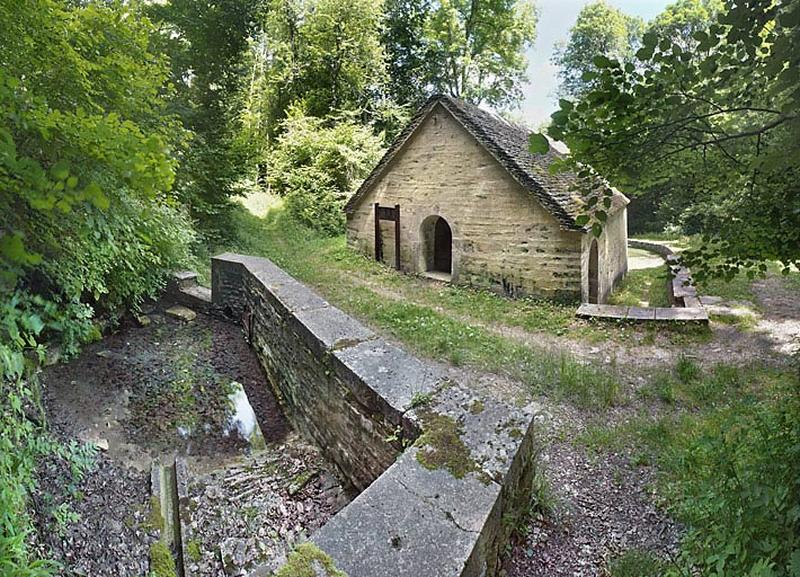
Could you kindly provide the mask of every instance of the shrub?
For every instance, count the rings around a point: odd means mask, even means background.
[[[282,123],[282,133],[268,156],[270,186],[277,194],[286,198],[287,209],[301,223],[331,235],[343,232],[344,216],[342,209],[347,199],[377,162],[382,152],[382,139],[372,133],[371,129],[355,122],[352,115],[333,116],[326,118],[308,117],[300,106],[294,106],[289,109],[287,118]]]
[[[675,514],[690,527],[683,546],[682,564],[709,575],[795,577],[800,574],[800,381],[795,373],[778,379],[774,389],[761,400],[746,400],[695,419],[672,442],[661,461],[667,472],[664,487]]]

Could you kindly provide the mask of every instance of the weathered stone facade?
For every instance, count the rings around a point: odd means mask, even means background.
[[[424,273],[432,270],[432,227],[439,216],[446,221],[452,232],[452,259],[451,282],[489,289],[511,296],[530,295],[572,299],[588,298],[587,274],[590,235],[576,227],[567,227],[508,171],[485,145],[479,141],[440,102],[431,109],[373,180],[368,180],[368,187],[347,209],[347,240],[350,247],[374,257],[374,202],[384,206],[400,205],[400,268],[405,272]],[[610,219],[609,225],[600,240],[600,292],[603,299],[626,271],[626,219],[624,205]],[[394,222],[381,221],[384,261],[394,266]]]

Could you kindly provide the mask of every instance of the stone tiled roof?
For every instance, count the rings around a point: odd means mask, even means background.
[[[364,181],[345,207],[346,212],[352,212],[366,193],[382,174],[396,154],[437,104],[441,104],[512,176],[522,187],[532,193],[565,229],[584,230],[574,221],[580,212],[581,203],[577,194],[576,176],[567,172],[550,173],[549,166],[563,155],[551,146],[547,154],[532,154],[528,149],[529,130],[473,105],[446,95],[437,95],[431,97],[417,112],[403,131],[396,139],[373,171]],[[628,203],[621,193],[615,191],[612,208],[612,212]]]

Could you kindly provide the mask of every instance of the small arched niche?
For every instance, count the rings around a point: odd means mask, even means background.
[[[599,303],[599,257],[597,240],[593,238],[589,253],[588,280],[588,302],[594,304]]]

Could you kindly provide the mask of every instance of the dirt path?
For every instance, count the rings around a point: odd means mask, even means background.
[[[686,342],[667,331],[648,328],[644,325],[631,326],[615,328],[609,329],[619,331],[619,338],[611,337],[593,342],[549,333],[528,331],[521,327],[485,322],[472,316],[455,314],[441,307],[431,306],[432,309],[451,318],[480,328],[495,335],[513,340],[532,348],[547,350],[555,354],[565,350],[583,361],[616,366],[623,380],[634,385],[654,369],[672,366],[681,355],[690,355],[701,364],[709,366],[720,363],[746,364],[752,362],[782,365],[790,360],[791,349],[781,345],[788,340],[796,339],[800,332],[800,299],[792,295],[792,291],[780,282],[771,282],[762,290],[768,310],[755,331],[743,331],[736,327],[712,321],[708,338],[689,337]],[[406,293],[383,286],[369,279],[354,276],[352,281],[371,290],[383,298],[429,306],[423,302],[416,301]],[[769,326],[773,331],[761,330]]]

